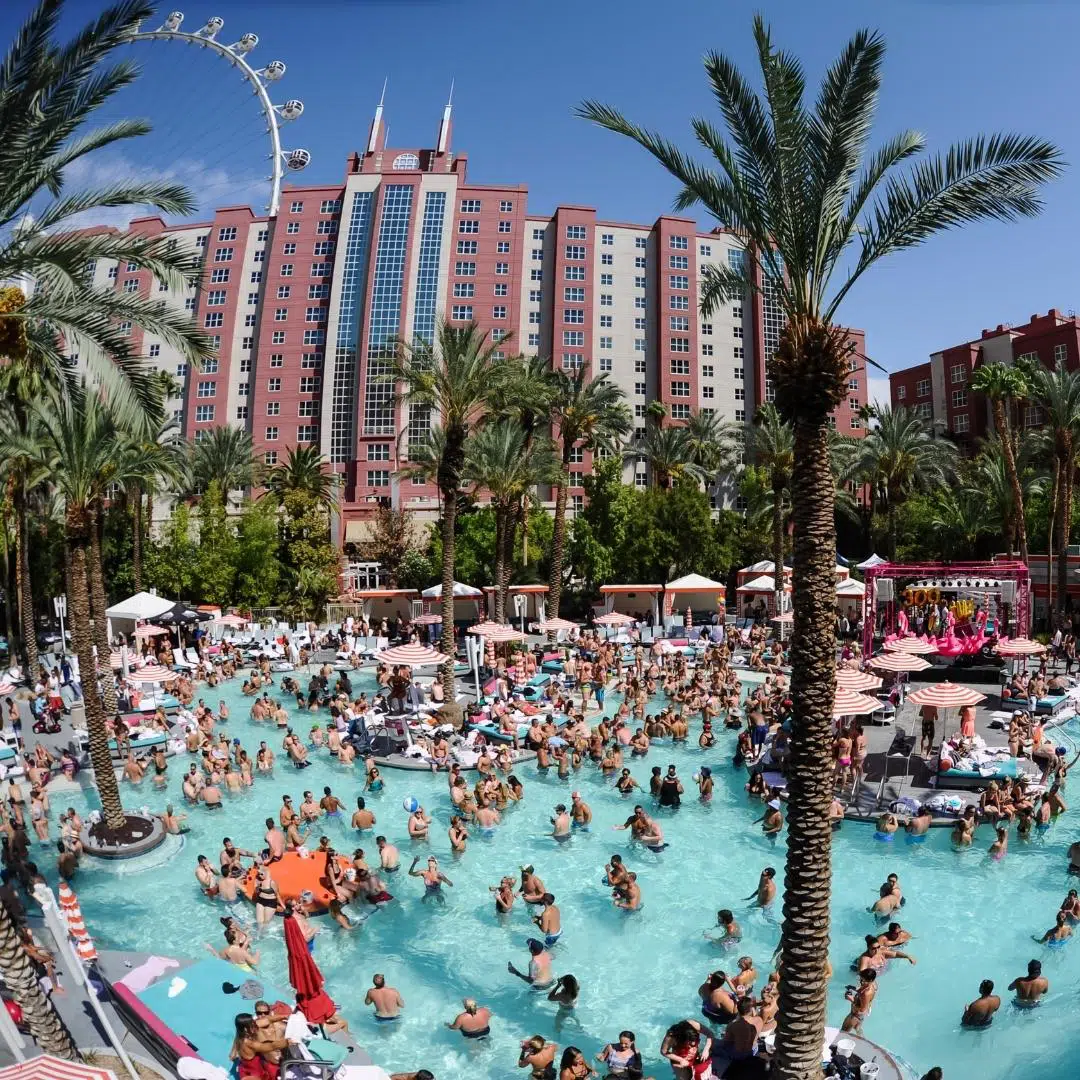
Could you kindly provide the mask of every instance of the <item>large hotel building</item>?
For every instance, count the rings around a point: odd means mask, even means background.
[[[244,425],[251,433],[257,453],[271,465],[295,444],[316,444],[343,480],[339,541],[361,540],[376,506],[385,499],[429,517],[438,511],[435,487],[395,477],[412,441],[424,438],[428,417],[402,415],[384,375],[387,345],[397,339],[431,339],[438,319],[476,323],[509,352],[539,353],[567,370],[587,364],[593,373],[609,373],[625,392],[639,428],[644,428],[649,402],[662,401],[671,423],[687,419],[694,410],[714,411],[723,419],[745,424],[772,394],[764,365],[782,329],[781,311],[766,295],[754,291],[702,318],[698,308],[698,279],[709,264],[743,264],[744,252],[735,236],[721,229],[702,234],[693,220],[663,215],[649,225],[604,221],[592,207],[565,205],[546,215],[529,212],[526,186],[470,184],[466,155],[451,152],[451,109],[445,109],[434,149],[389,149],[380,105],[363,151],[350,155],[340,184],[286,188],[277,219],[258,217],[245,207],[221,207],[210,222],[167,226],[158,218],[138,219],[130,228],[148,233],[162,232],[202,254],[201,282],[176,298],[218,342],[218,358],[194,373],[166,345],[151,338],[134,343],[160,367],[179,376],[183,390],[174,407],[186,436],[197,438],[218,424]],[[834,414],[838,430],[858,435],[866,391],[863,332],[854,329],[848,398]],[[134,266],[96,265],[97,281],[144,294],[156,285]],[[591,469],[590,454],[579,448],[571,478],[570,507],[582,506],[582,479]],[[629,463],[626,480],[648,484],[646,465]]]

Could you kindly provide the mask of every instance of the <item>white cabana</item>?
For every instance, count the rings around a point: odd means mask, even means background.
[[[836,594],[838,599],[851,598],[862,598],[865,594],[865,584],[855,579],[847,578],[838,582],[836,588]]]
[[[856,565],[857,569],[863,570],[870,569],[885,564],[887,560],[878,555],[874,552],[871,556]]]
[[[378,624],[384,617],[392,623],[399,615],[408,622],[415,614],[419,614],[420,596],[418,591],[411,589],[369,589],[353,591],[340,598],[338,602],[359,604],[361,616],[370,624]]]
[[[458,581],[453,581],[453,593],[455,600],[455,622],[475,622],[484,616],[484,594],[482,590]],[[438,583],[422,591],[423,608],[425,612],[439,614],[441,610],[442,584]]]
[[[761,560],[737,571],[737,586],[741,586],[763,575],[775,576],[775,563],[771,560]],[[789,580],[792,570],[791,566],[785,564],[783,568],[785,580]]]
[[[667,583],[664,587],[664,612],[666,625],[672,625],[685,619],[685,609],[707,612],[710,621],[715,612],[722,622],[725,610],[726,588],[724,584],[698,574],[688,574]]]
[[[652,625],[657,626],[660,621],[660,611],[659,598],[664,589],[663,584],[610,584],[599,587],[604,604],[598,614],[606,614],[615,611],[642,619],[651,611],[652,617]]]
[[[736,591],[741,594],[773,594],[776,590],[776,585],[774,577],[770,575],[761,575],[738,586]]]
[[[535,622],[542,622],[547,618],[546,605],[549,586],[540,584],[525,584],[521,585],[510,585],[508,589],[506,618],[520,626],[527,626]],[[488,614],[492,616],[494,612],[495,586],[485,586],[483,590],[485,594]]]
[[[114,630],[119,633],[129,634],[133,632],[137,623],[151,620],[174,607],[174,601],[148,592],[142,591],[106,609],[106,616],[109,623],[110,638]]]
[[[479,598],[483,597],[483,591],[458,581],[453,581],[453,594],[455,598]],[[422,591],[421,595],[423,599],[442,599],[442,584],[436,584]]]

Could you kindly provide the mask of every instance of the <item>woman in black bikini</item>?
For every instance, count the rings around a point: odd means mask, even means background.
[[[280,905],[280,896],[275,882],[269,876],[264,869],[260,868],[257,874],[256,884],[253,897],[256,909],[256,921],[258,926],[264,926],[269,923],[276,913]]]

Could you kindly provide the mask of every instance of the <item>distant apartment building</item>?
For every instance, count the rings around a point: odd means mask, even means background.
[[[317,445],[343,480],[339,541],[361,541],[380,501],[434,516],[438,506],[435,486],[396,478],[409,447],[424,439],[433,419],[416,408],[404,416],[385,377],[387,349],[398,339],[431,341],[438,319],[477,323],[504,352],[547,355],[556,367],[609,374],[624,390],[638,429],[644,429],[649,402],[662,401],[670,424],[687,420],[694,410],[713,411],[723,419],[744,425],[772,394],[764,359],[774,351],[784,322],[780,308],[764,291],[751,291],[704,317],[698,310],[698,286],[707,265],[743,265],[747,254],[735,235],[724,230],[701,233],[693,220],[664,215],[648,225],[606,221],[591,207],[563,205],[544,215],[529,211],[525,185],[476,185],[467,180],[467,156],[451,152],[451,108],[445,109],[433,148],[386,148],[386,124],[379,106],[363,150],[349,155],[343,181],[338,185],[285,188],[277,219],[258,217],[245,207],[224,207],[208,222],[167,226],[157,217],[132,222],[132,230],[161,233],[202,254],[201,280],[175,298],[217,342],[217,358],[192,373],[165,344],[148,337],[132,344],[182,382],[174,408],[186,435],[197,439],[218,424],[242,425],[251,432],[257,453],[271,466],[293,445]],[[864,333],[853,329],[848,396],[835,412],[834,425],[845,434],[863,434],[859,412],[867,400]],[[147,295],[154,286],[148,273],[113,264],[93,267],[99,281]],[[577,447],[571,477],[571,509],[583,506],[583,478],[592,470],[591,454]],[[649,479],[645,464],[626,466],[626,481],[645,486]]]
[[[1063,361],[1071,370],[1080,366],[1080,322],[1074,314],[1064,315],[1052,307],[1045,315],[1033,314],[1027,323],[1019,325],[999,324],[993,329],[983,329],[977,339],[932,353],[928,362],[890,373],[890,396],[892,405],[910,407],[941,433],[949,433],[959,444],[970,446],[993,429],[993,416],[987,398],[968,389],[972,373],[979,364],[1001,362],[1008,364],[1022,358],[1036,360],[1049,369]],[[1021,419],[1025,427],[1039,427],[1044,420],[1037,405],[1028,404]]]

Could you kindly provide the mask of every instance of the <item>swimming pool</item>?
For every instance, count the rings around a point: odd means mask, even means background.
[[[399,874],[390,887],[397,901],[348,934],[323,918],[315,956],[360,1043],[388,1070],[430,1068],[440,1080],[493,1080],[514,1074],[519,1041],[536,1032],[594,1054],[624,1026],[635,1030],[651,1076],[669,1075],[656,1050],[670,1022],[698,1014],[696,989],[709,971],[735,961],[701,936],[722,906],[733,908],[745,934],[738,952],[753,956],[763,979],[779,937],[779,923],[743,902],[766,864],[782,872],[784,845],[773,847],[750,823],[758,813],[743,797],[744,774],[729,765],[735,736],[722,731],[716,749],[658,747],[630,767],[644,785],[652,765],[676,764],[688,792],[681,810],[656,812],[671,846],[659,856],[635,849],[614,826],[629,816],[634,799],[623,799],[588,766],[566,781],[538,777],[531,763],[518,771],[527,793],[491,840],[473,839],[463,857],[452,857],[446,832],[451,805],[444,776],[386,770],[387,790],[368,799],[381,831],[400,846],[404,863],[434,851],[452,882],[445,908],[421,903],[422,883]],[[920,847],[876,843],[870,827],[847,824],[834,845],[834,905],[829,1022],[837,1026],[847,1012],[843,987],[852,980],[848,967],[874,925],[866,910],[887,873],[898,872],[908,901],[900,920],[913,934],[914,967],[899,960],[885,976],[864,1033],[918,1067],[917,1075],[938,1063],[948,1077],[1067,1079],[1078,1040],[1070,1029],[1080,965],[1080,944],[1050,951],[1030,939],[1048,928],[1068,887],[1065,849],[1075,836],[1062,821],[1041,841],[1013,845],[1001,865],[987,859],[992,830],[980,828],[975,849],[957,854],[941,829]],[[302,773],[280,763],[275,776],[228,802],[225,813],[190,812],[191,831],[169,862],[158,853],[118,869],[84,869],[73,882],[91,932],[102,946],[201,958],[207,941],[220,946],[222,906],[203,899],[192,873],[198,853],[216,862],[222,836],[230,835],[239,847],[260,848],[265,816],[276,815],[282,795],[330,785],[351,809],[362,786],[362,774],[320,757]],[[575,1016],[556,1031],[555,1007],[506,972],[507,960],[524,968],[532,925],[520,901],[505,922],[496,917],[488,887],[531,861],[562,909],[564,933],[555,950],[555,973],[574,973],[583,988]],[[1041,958],[1052,988],[1041,1009],[1022,1015],[1004,1006],[991,1030],[962,1033],[958,1018],[983,978],[993,978],[1000,994],[1034,956]],[[617,851],[639,876],[645,906],[629,915],[616,911],[600,881],[604,862]],[[594,811],[592,831],[561,846],[544,837],[553,808],[578,788]],[[400,1024],[376,1026],[361,1003],[373,973],[381,971],[407,1002]],[[238,680],[213,693],[229,701],[233,717],[227,728],[251,753],[264,737],[279,752],[276,729],[250,722]],[[494,1010],[493,1036],[485,1045],[469,1044],[444,1027],[468,995]],[[180,779],[188,761],[171,758],[167,798],[144,781],[143,790],[123,789],[126,806],[162,809],[168,797],[181,810]],[[431,845],[408,843],[402,799],[410,793],[418,796],[433,818]],[[279,921],[262,942],[261,971],[269,983],[288,985]],[[359,839],[341,822],[324,829],[343,852],[358,845],[374,856],[373,833]],[[700,764],[711,764],[717,782],[713,803],[699,804],[691,777]],[[315,718],[291,705],[290,712],[302,733]],[[608,694],[607,712],[619,701]],[[53,861],[38,847],[43,865]]]

